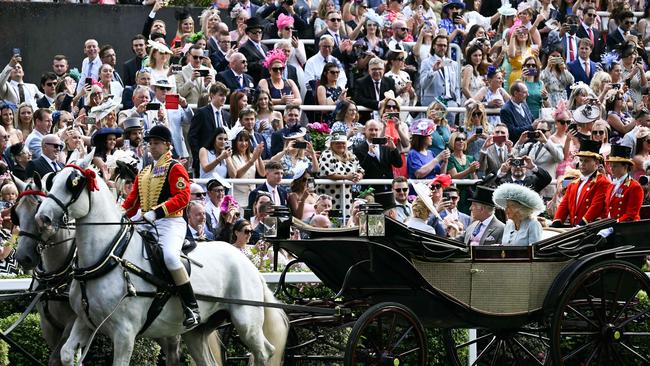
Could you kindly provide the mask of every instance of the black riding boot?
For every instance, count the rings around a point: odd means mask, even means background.
[[[177,286],[178,292],[182,302],[183,309],[185,316],[185,321],[184,319],[183,324],[186,328],[190,329],[198,325],[201,320],[198,305],[190,282]]]

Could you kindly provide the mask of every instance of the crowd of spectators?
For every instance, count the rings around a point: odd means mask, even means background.
[[[165,1],[156,0],[140,33],[129,39],[133,54],[119,55],[103,40],[88,39],[83,46],[84,59],[80,65],[69,65],[66,55],[52,55],[52,70],[42,70],[39,85],[27,83],[19,47],[0,74],[0,173],[5,174],[2,196],[4,208],[12,205],[10,172],[20,180],[59,171],[71,157],[80,157],[95,149],[94,165],[121,201],[139,170],[152,161],[142,137],[154,126],[163,124],[172,131],[173,155],[202,183],[193,187],[193,202],[187,209],[188,237],[197,240],[226,240],[248,252],[246,244],[256,244],[263,234],[263,219],[273,205],[287,205],[295,217],[315,227],[350,226],[356,224],[362,203],[381,202],[393,218],[433,234],[458,238],[474,245],[487,243],[530,244],[540,238],[540,213],[554,224],[583,225],[599,218],[624,217],[611,206],[622,200],[625,208],[634,210],[624,220],[638,219],[642,202],[648,201],[647,177],[650,167],[650,104],[648,96],[649,5],[641,10],[641,2],[541,0],[491,2],[451,0],[377,0],[329,1],[282,0],[258,4],[245,0],[231,1],[227,8],[209,7],[196,20],[186,11],[176,11],[177,24],[168,24],[156,18]],[[496,205],[505,211],[497,233],[485,240],[486,227],[491,227]],[[314,177],[347,182],[342,190],[340,184],[315,184]],[[266,178],[262,185],[236,183],[240,178]],[[358,184],[364,179],[392,179],[392,184]],[[408,179],[426,180],[426,187],[415,189]],[[453,184],[455,180],[480,180],[479,185]],[[596,11],[610,11],[607,25]],[[290,186],[281,184],[282,178],[294,180]],[[264,245],[257,245],[255,253],[263,253]],[[631,11],[644,11],[637,19]],[[319,111],[302,106],[319,105]]]

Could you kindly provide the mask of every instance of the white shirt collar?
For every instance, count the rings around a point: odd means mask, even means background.
[[[273,191],[275,188],[269,185],[268,182],[265,182],[267,188],[269,193],[273,192]]]
[[[488,228],[487,227],[494,217],[494,215],[490,215],[489,217],[482,221],[481,222],[484,228]]]
[[[215,104],[210,103],[211,108],[212,106],[213,114],[214,114],[219,111],[220,112],[222,108],[218,108],[218,109],[213,105]]]

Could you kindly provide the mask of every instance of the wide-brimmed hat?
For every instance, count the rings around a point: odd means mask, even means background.
[[[91,139],[91,141],[92,145],[96,146],[98,142],[103,140],[109,135],[114,135],[117,137],[121,137],[123,133],[123,130],[119,128],[99,128],[93,135]]]
[[[216,174],[213,179],[209,180],[206,185],[206,189],[209,191],[216,186],[222,186],[225,188],[230,189],[232,186],[229,182],[218,174]]]
[[[26,145],[20,142],[15,144],[14,144],[9,147],[9,150],[12,156],[16,156],[20,154],[24,149]]]
[[[531,189],[522,185],[511,183],[505,183],[497,187],[493,193],[493,201],[496,206],[505,209],[507,205],[507,201],[513,201],[525,207],[532,209],[535,215],[545,210],[545,206],[543,201],[539,194]]]
[[[430,136],[435,129],[435,123],[430,119],[422,118],[416,120],[412,122],[410,128],[411,135]]]
[[[510,3],[506,3],[508,4],[502,6],[497,10],[500,15],[505,16],[513,16],[517,14],[517,9],[513,8]]]
[[[582,140],[580,143],[580,148],[576,155],[576,156],[581,157],[589,157],[593,158],[602,159],[602,157],[600,154],[601,143],[597,141],[589,140]]]
[[[461,9],[465,9],[465,4],[463,1],[459,0],[450,0],[445,4],[444,4],[441,10],[441,13],[445,13],[447,9],[453,6],[457,7]]]
[[[114,112],[120,107],[121,103],[121,98],[111,98],[99,105],[91,108],[90,113],[92,115],[98,120],[104,119],[109,113]]]
[[[327,146],[331,146],[332,143],[337,142],[346,142],[347,146],[351,146],[352,142],[348,140],[346,134],[344,133],[338,132],[334,132],[328,137],[327,142]]]
[[[163,125],[157,125],[150,129],[149,131],[144,138],[144,139],[147,143],[151,138],[156,138],[166,142],[172,142],[171,132],[168,128]]]
[[[264,26],[261,24],[260,19],[256,16],[254,16],[246,20],[246,27],[245,32],[247,32],[251,31],[255,29],[259,29],[263,30]]]
[[[124,131],[128,131],[136,129],[143,129],[144,122],[144,118],[134,117],[130,117],[126,119],[125,119],[123,123]]]
[[[473,195],[467,199],[470,201],[475,202],[486,205],[494,207],[493,197],[494,189],[490,187],[482,186],[477,186]]]
[[[171,89],[173,88],[168,79],[158,79],[160,80],[156,80],[153,84],[152,82],[151,87],[158,87],[167,89]]]
[[[517,13],[521,13],[522,12],[533,8],[533,4],[531,2],[525,1],[520,3],[519,3],[517,7]]]
[[[421,199],[430,212],[437,215],[437,211],[430,196],[431,196],[431,191],[429,187],[424,183],[414,183],[412,186],[417,195],[417,197]]]
[[[148,46],[152,48],[153,50],[157,50],[159,53],[168,54],[173,54],[173,52],[164,44],[160,42],[149,40],[148,41]]]
[[[607,162],[626,163],[630,165],[634,164],[631,158],[632,150],[631,148],[626,146],[620,145],[612,145],[610,154],[606,160]]]
[[[572,116],[574,121],[578,123],[590,123],[600,118],[601,111],[599,106],[590,104],[586,104],[579,107],[573,111]]]
[[[296,131],[291,131],[285,136],[282,137],[286,140],[293,140],[301,138],[305,136],[306,134],[306,130],[303,126]]]
[[[309,169],[309,165],[306,161],[302,160],[300,160],[293,166],[291,170],[292,174],[292,178],[294,181],[297,180],[301,179],[308,170]]]

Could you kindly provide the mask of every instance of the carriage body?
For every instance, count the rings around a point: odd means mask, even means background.
[[[412,311],[424,327],[449,330],[466,328],[485,329],[502,334],[534,324],[539,334],[540,344],[550,344],[551,333],[556,332],[560,337],[561,320],[551,329],[552,318],[561,312],[564,293],[572,287],[581,275],[614,261],[622,262],[625,271],[635,267],[638,273],[644,256],[650,254],[650,246],[647,242],[648,222],[616,223],[612,219],[553,235],[531,246],[524,247],[510,246],[467,247],[461,243],[408,228],[402,224],[387,218],[384,237],[360,237],[357,229],[321,230],[306,227],[298,223],[299,228],[309,232],[310,240],[274,239],[275,247],[287,250],[308,266],[321,280],[323,284],[336,292],[342,299],[364,301],[370,304],[397,303]],[[604,287],[615,286],[617,299],[626,299],[639,293],[639,284],[621,280],[615,271],[609,275],[599,277]],[[605,240],[595,234],[608,226],[615,232]],[[606,297],[604,288],[601,292],[588,295],[599,299]],[[641,320],[643,326],[650,324],[644,315]],[[598,300],[606,306],[605,300]]]

